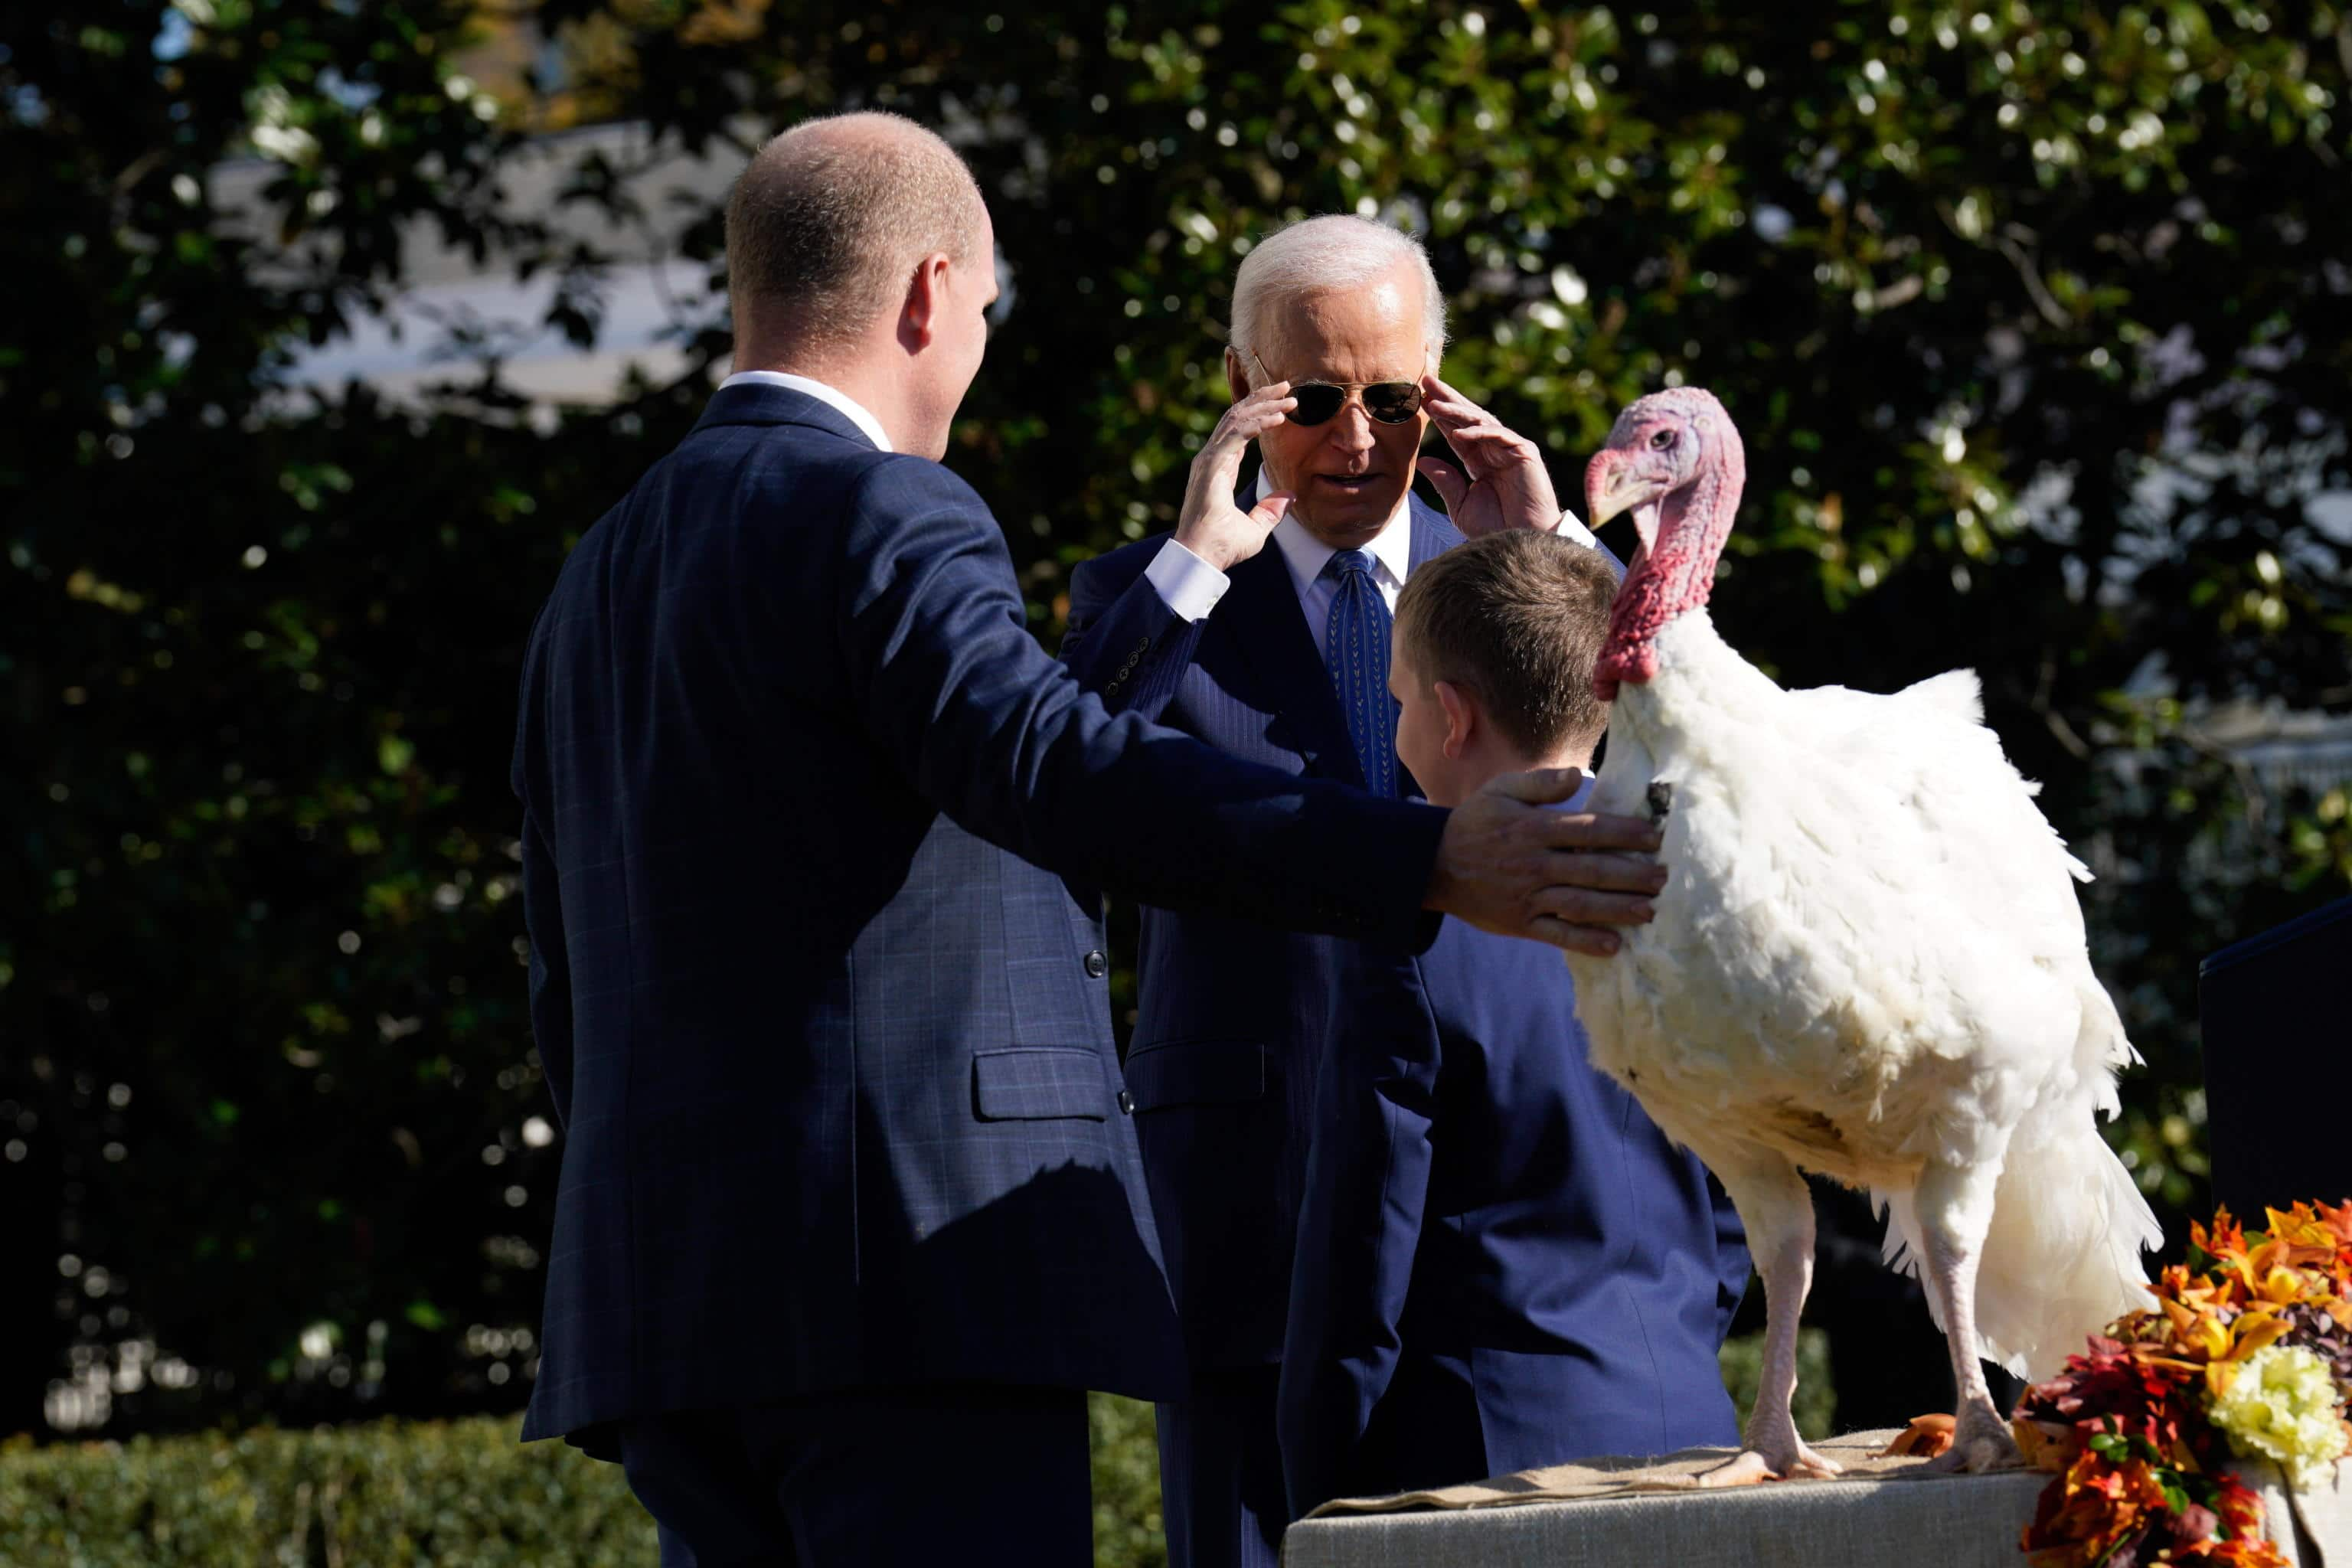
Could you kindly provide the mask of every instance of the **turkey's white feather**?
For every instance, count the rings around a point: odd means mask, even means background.
[[[1725,645],[1703,610],[1692,610],[1658,632],[1656,676],[1621,689],[1591,810],[1643,816],[1653,782],[1672,785],[1661,857],[1670,870],[1652,924],[1629,929],[1615,958],[1570,957],[1595,1066],[1624,1083],[1669,1134],[1722,1170],[1751,1163],[1761,1149],[1875,1194],[1890,1206],[1889,1260],[1913,1263],[1919,1236],[1909,1196],[1931,1157],[1959,1168],[2003,1171],[1977,1289],[1978,1320],[1995,1359],[2037,1373],[2140,1298],[2139,1248],[2161,1239],[2152,1215],[2095,1129],[2095,1115],[2116,1111],[2114,1071],[2135,1058],[2112,1005],[2091,970],[2074,882],[2089,875],[2049,826],[1982,718],[1977,678],[1957,670],[1890,695],[1782,689]]]

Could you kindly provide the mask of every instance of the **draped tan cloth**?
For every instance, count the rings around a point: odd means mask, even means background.
[[[1647,1564],[1697,1568],[2020,1568],[2020,1536],[2050,1475],[2031,1469],[1975,1476],[1930,1475],[1919,1458],[1877,1458],[1894,1432],[1853,1433],[1814,1446],[1846,1470],[1833,1481],[1798,1480],[1702,1492],[1692,1478],[1729,1457],[1729,1449],[1694,1449],[1659,1458],[1589,1459],[1433,1491],[1328,1502],[1290,1530],[1283,1545],[1286,1568],[1633,1568]],[[2269,1531],[2296,1568],[2352,1568],[2352,1491],[2342,1484],[2290,1500],[2274,1469],[2248,1466],[2244,1479],[2263,1492]]]

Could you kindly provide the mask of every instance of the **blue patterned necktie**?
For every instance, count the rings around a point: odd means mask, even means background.
[[[1324,652],[1328,668],[1370,792],[1391,799],[1398,794],[1398,769],[1394,746],[1396,706],[1388,688],[1391,616],[1372,572],[1373,559],[1368,552],[1354,550],[1335,552],[1320,574],[1335,581],[1337,589],[1326,626]]]

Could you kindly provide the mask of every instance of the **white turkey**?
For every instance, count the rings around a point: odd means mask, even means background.
[[[2074,881],[2087,879],[1982,721],[1977,677],[1952,671],[1891,695],[1783,689],[1724,643],[1705,608],[1745,479],[1743,444],[1716,397],[1684,387],[1644,397],[1625,410],[1586,474],[1592,526],[1630,510],[1641,542],[1615,600],[1596,683],[1615,706],[1592,811],[1662,817],[1668,884],[1613,958],[1569,955],[1595,1066],[1626,1086],[1662,1128],[1715,1170],[1742,1217],[1768,1296],[1764,1378],[1740,1456],[1706,1478],[1708,1485],[1836,1470],[1795,1431],[1796,1333],[1813,1260],[1812,1212],[1801,1169],[1869,1190],[1888,1213],[1887,1261],[1918,1274],[1948,1341],[1959,1397],[1955,1439],[1937,1468],[1979,1470],[2014,1462],[2018,1454],[1979,1366],[1979,1352],[2024,1376],[2047,1375],[2092,1331],[2146,1300],[2140,1253],[2162,1239],[2153,1215],[2095,1124],[2116,1111],[2116,1069],[2138,1059],[2090,964]]]

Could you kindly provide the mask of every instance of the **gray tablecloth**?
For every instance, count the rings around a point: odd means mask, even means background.
[[[1981,1476],[1929,1476],[1917,1460],[1873,1458],[1893,1433],[1853,1434],[1818,1446],[1851,1471],[1849,1477],[1706,1491],[1688,1490],[1686,1477],[1727,1457],[1724,1450],[1692,1450],[1660,1460],[1598,1459],[1437,1492],[1334,1503],[1291,1528],[1283,1544],[1286,1568],[1627,1568],[1648,1563],[1686,1568],[2021,1568],[2020,1534],[2050,1476],[2034,1470]],[[2352,1568],[2352,1488],[2289,1499],[2273,1470],[2249,1468],[2245,1479],[2263,1491],[2270,1531],[2296,1568]]]

